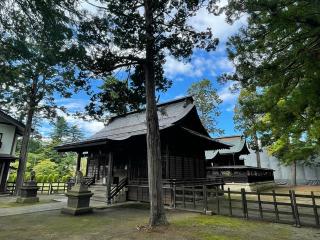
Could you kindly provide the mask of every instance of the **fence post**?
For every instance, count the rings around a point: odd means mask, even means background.
[[[182,187],[182,191],[183,197],[182,195],[183,199],[183,207],[186,208],[185,197],[185,189],[183,185]]]
[[[242,205],[243,211],[243,215],[245,219],[248,219],[248,211],[247,206],[246,193],[244,188],[241,188],[241,193],[242,203],[243,207]]]
[[[292,206],[293,214],[295,221],[295,225],[296,227],[300,227],[301,226],[300,221],[299,212],[297,206],[295,192],[293,189],[292,191],[290,191],[291,204]]]
[[[262,220],[263,218],[263,213],[261,199],[260,191],[258,190],[257,189],[258,202],[260,217]]]
[[[228,188],[228,194],[229,208],[229,215],[232,216],[232,202],[231,197],[230,188]]]
[[[315,199],[314,193],[315,192],[311,191],[311,195],[313,207],[314,212],[315,220],[316,225],[318,226],[320,225],[319,222],[319,217],[317,209],[317,207]]]
[[[196,206],[196,198],[195,189],[193,186],[192,190],[193,196],[193,207],[195,210]]]
[[[207,189],[206,185],[203,185],[203,199],[204,207],[204,211],[207,211]]]
[[[44,186],[44,182],[42,183],[41,194],[43,193]]]
[[[176,208],[176,186],[174,183],[173,190],[173,207]]]
[[[279,218],[279,214],[277,202],[275,191],[276,190],[272,190],[273,199],[275,212],[276,217],[276,221],[277,221],[281,220]]]

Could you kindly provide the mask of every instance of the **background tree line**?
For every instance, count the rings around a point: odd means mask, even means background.
[[[28,158],[26,167],[25,180],[29,179],[31,170],[36,171],[36,177],[38,182],[55,182],[59,181],[66,182],[69,178],[74,176],[76,159],[76,154],[72,153],[59,153],[53,148],[63,143],[70,142],[79,141],[83,139],[83,134],[77,125],[71,125],[67,123],[64,117],[58,116],[52,126],[52,131],[47,139],[35,130],[32,135],[28,147]],[[9,177],[10,182],[16,182],[16,171],[12,171]],[[21,146],[21,140],[19,140],[17,148],[17,155],[19,154]],[[18,168],[18,161],[10,165],[15,168]]]

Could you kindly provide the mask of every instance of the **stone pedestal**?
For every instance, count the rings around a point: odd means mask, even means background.
[[[89,191],[87,186],[82,184],[76,184],[71,190],[66,193],[67,198],[68,196],[67,207],[63,208],[61,212],[66,214],[75,215],[79,215],[83,214],[92,213],[92,209],[90,206],[90,198],[92,197],[93,193]]]
[[[16,200],[17,203],[32,203],[39,202],[39,198],[37,197],[37,193],[38,189],[37,184],[35,181],[30,181],[25,184],[25,185],[21,187],[19,196]]]

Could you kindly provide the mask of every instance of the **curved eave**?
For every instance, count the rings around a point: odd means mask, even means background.
[[[17,158],[18,160],[18,157],[7,154],[0,154],[0,161],[10,161],[11,162],[16,160]]]
[[[245,140],[241,150],[237,153],[240,155],[246,155],[250,154],[250,152],[248,148],[246,140]]]
[[[207,151],[208,150],[226,149],[228,149],[231,147],[227,144],[225,144],[213,139],[212,138],[197,132],[187,128],[183,127],[181,127],[182,129],[195,137],[196,137],[202,141],[203,147],[205,147]]]
[[[101,140],[96,140],[84,141],[72,143],[68,143],[58,146],[57,146],[53,148],[59,152],[72,152],[72,151],[76,152],[80,150],[85,150],[94,147],[99,146],[106,145],[108,141],[104,139],[99,139]]]

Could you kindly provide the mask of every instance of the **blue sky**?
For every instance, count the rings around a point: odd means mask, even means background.
[[[225,135],[231,135],[240,133],[235,131],[233,121],[233,109],[237,99],[237,94],[233,94],[228,90],[232,82],[222,85],[217,82],[217,77],[221,74],[227,72],[229,73],[235,71],[232,63],[228,61],[225,46],[227,39],[238,31],[240,27],[246,24],[245,18],[241,19],[232,25],[226,24],[224,15],[216,16],[208,14],[204,8],[195,16],[190,20],[190,24],[199,30],[205,30],[208,26],[212,29],[214,36],[219,38],[220,42],[216,51],[208,53],[204,51],[195,50],[190,62],[186,63],[180,62],[169,56],[167,57],[167,61],[164,67],[166,76],[173,81],[173,86],[165,93],[160,95],[160,101],[166,101],[186,95],[187,90],[192,83],[204,79],[209,79],[217,90],[219,95],[223,102],[220,106],[222,114],[217,120],[218,126],[225,131]],[[57,98],[57,103],[67,108],[69,112],[82,111],[84,107],[89,101],[89,97],[82,93],[80,93],[69,99],[65,99]],[[103,123],[95,121],[90,122],[77,119],[70,115],[61,114],[66,118],[69,123],[78,125],[87,137],[104,127]],[[39,131],[46,137],[51,130],[51,125],[45,121]],[[98,86],[100,82],[96,82],[95,85]]]

